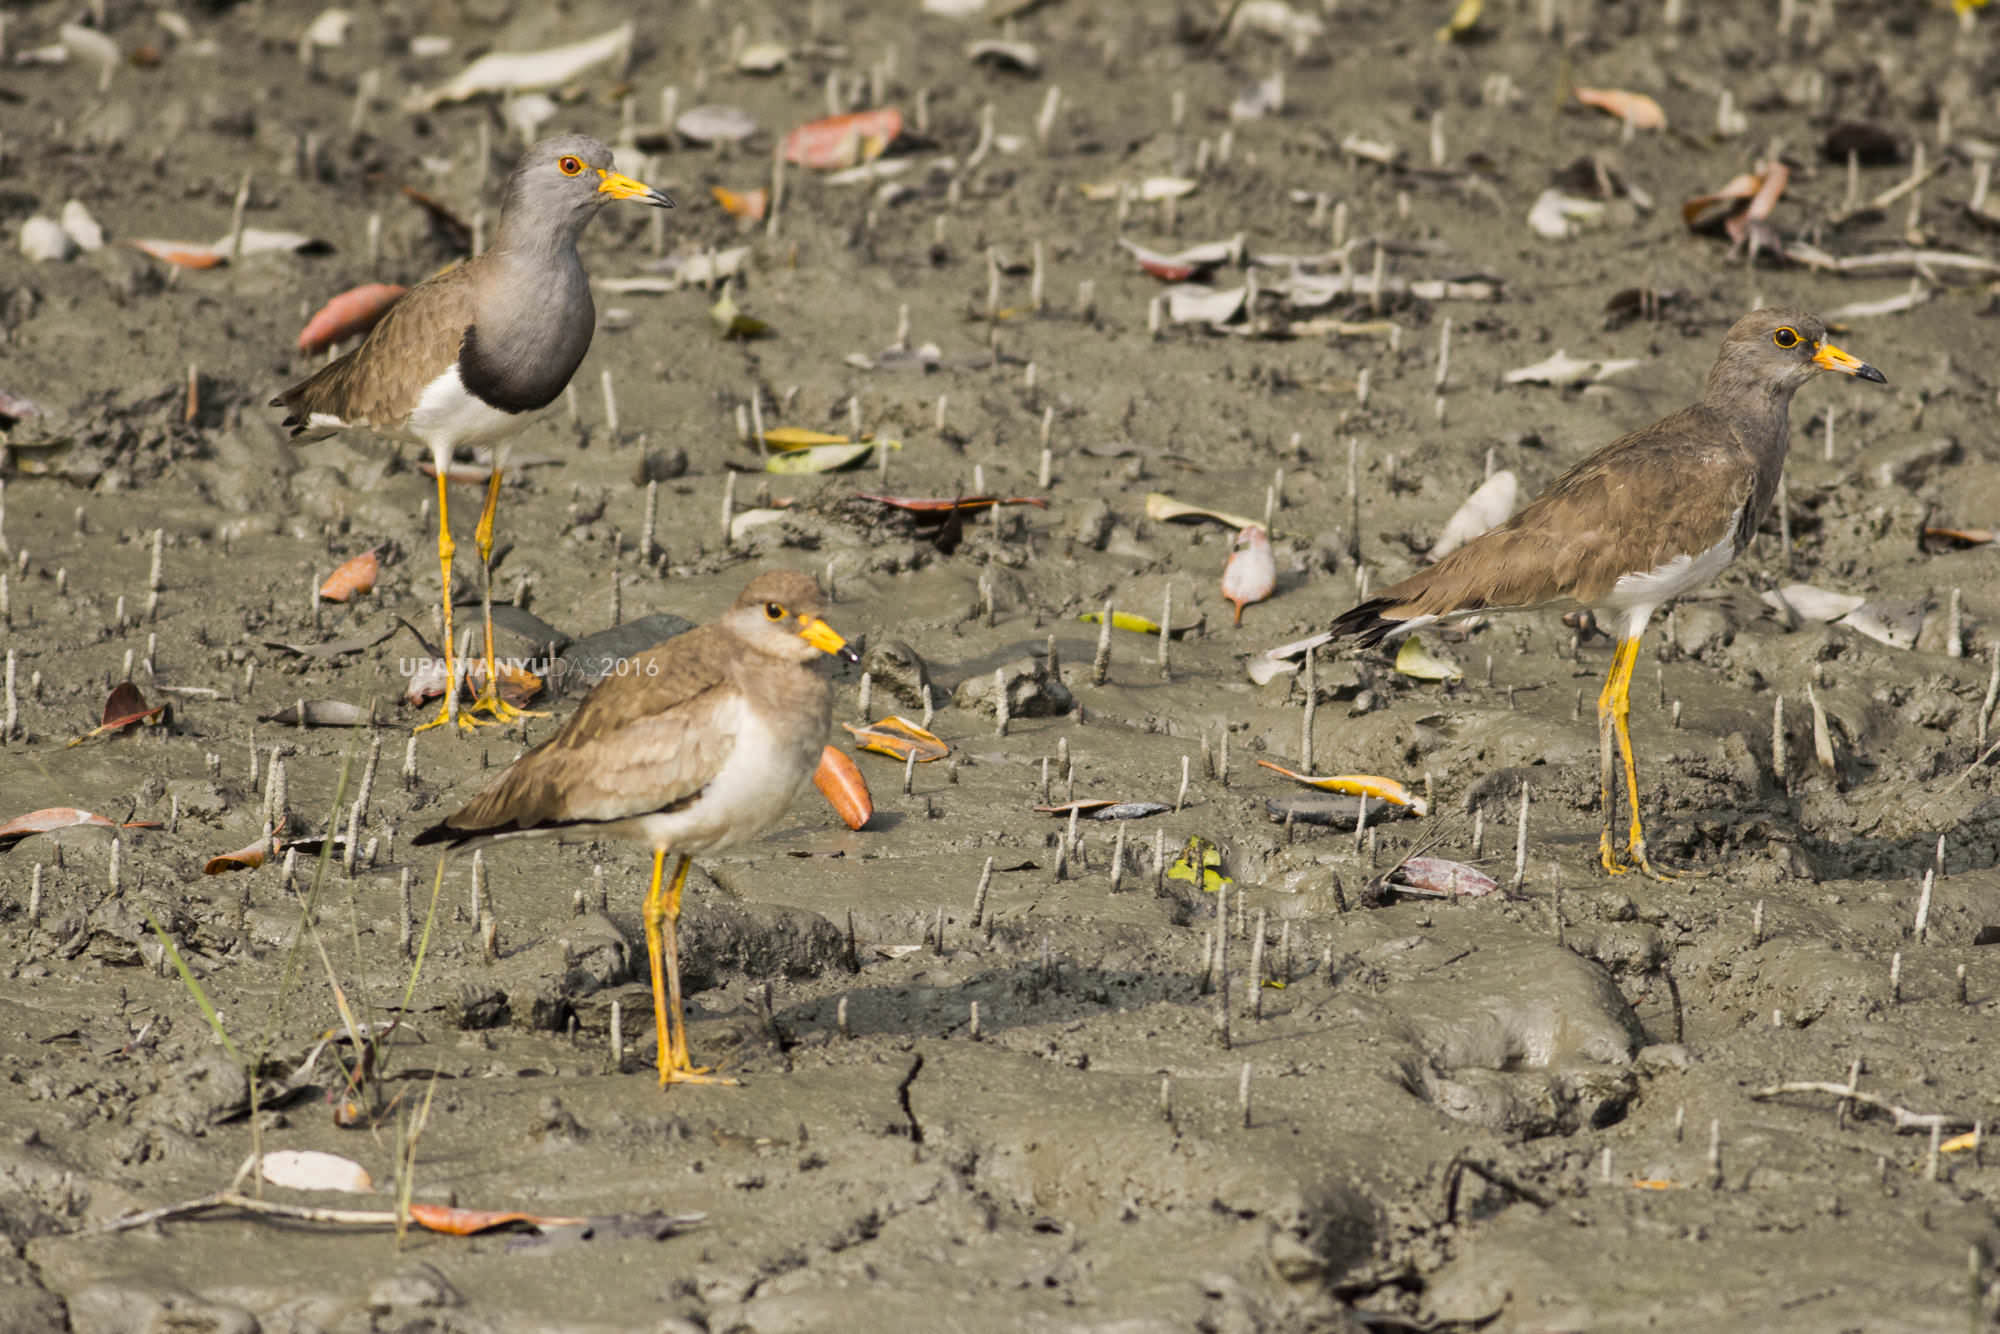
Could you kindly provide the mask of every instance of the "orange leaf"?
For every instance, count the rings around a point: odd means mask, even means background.
[[[225,263],[225,255],[213,249],[187,249],[187,243],[141,239],[128,241],[131,246],[157,259],[187,268],[204,269],[215,267]]]
[[[902,116],[898,109],[890,107],[823,118],[798,127],[786,136],[783,147],[785,159],[789,162],[815,169],[834,169],[851,167],[878,157],[902,132]]]
[[[914,752],[918,763],[927,763],[946,757],[950,748],[940,738],[900,716],[891,716],[869,725],[842,724],[856,739],[863,749],[902,760]]]
[[[1578,87],[1573,93],[1580,104],[1597,108],[1632,124],[1636,129],[1651,130],[1664,129],[1667,123],[1665,113],[1657,101],[1647,95],[1619,90]]]
[[[336,569],[319,588],[317,596],[328,601],[343,602],[372,590],[379,574],[380,564],[377,550],[372,549],[351,558]]]
[[[353,288],[334,297],[312,316],[298,337],[297,346],[302,353],[316,353],[342,340],[366,332],[376,324],[406,289],[398,284],[370,283]]]
[[[849,828],[857,830],[863,828],[872,816],[872,801],[864,778],[851,758],[834,746],[828,744],[824,748],[814,779],[815,785]]]
[[[734,216],[754,221],[765,218],[768,203],[768,189],[760,188],[745,192],[733,191],[721,186],[712,186],[711,193],[724,210]]]
[[[260,837],[258,841],[239,850],[214,856],[203,866],[204,875],[214,875],[226,872],[261,867],[274,850],[273,840]]]
[[[1691,198],[1682,205],[1683,222],[1690,226],[1696,225],[1706,211],[1714,205],[1753,197],[1762,186],[1762,176],[1745,173],[1736,176],[1719,191]]]
[[[589,1221],[585,1218],[537,1215],[522,1211],[477,1210],[413,1201],[408,1207],[410,1219],[429,1230],[456,1236],[469,1236],[513,1223],[524,1223],[534,1226],[583,1226]]]

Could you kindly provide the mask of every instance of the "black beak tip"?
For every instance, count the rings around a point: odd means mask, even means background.
[[[1887,378],[1881,371],[1869,364],[1864,363],[1856,373],[1858,378],[1881,384],[1888,383]]]

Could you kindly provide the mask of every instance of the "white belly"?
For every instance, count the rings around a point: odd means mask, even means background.
[[[532,414],[504,412],[485,403],[466,389],[455,364],[427,385],[400,433],[429,446],[436,461],[447,459],[455,446],[493,443],[523,428]]]
[[[600,826],[602,833],[692,856],[754,839],[779,822],[818,763],[825,738],[809,737],[789,744],[774,736],[747,708],[741,708],[736,725],[736,741],[722,769],[694,802],[681,810],[648,814]]]
[[[1603,619],[1613,624],[1622,624],[1621,640],[1641,636],[1652,614],[1665,602],[1709,583],[1734,559],[1734,534],[1741,517],[1740,509],[1720,541],[1702,553],[1678,556],[1649,571],[1621,576],[1599,606],[1600,611],[1611,613]]]

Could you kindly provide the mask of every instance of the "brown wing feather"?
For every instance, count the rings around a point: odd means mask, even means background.
[[[474,323],[472,274],[470,264],[456,267],[423,282],[395,303],[357,348],[276,396],[270,404],[289,409],[284,422],[294,436],[316,429],[310,423],[314,413],[327,414],[347,424],[388,428],[397,426],[413,410],[423,389],[456,360],[467,329]]]
[[[1590,605],[1603,598],[1622,575],[1658,568],[1676,557],[1705,552],[1730,533],[1730,523],[1752,493],[1756,461],[1728,424],[1706,407],[1698,404],[1645,429],[1628,434],[1576,465],[1509,521],[1451,553],[1435,565],[1384,590],[1367,604],[1335,623],[1342,633],[1369,633],[1371,620],[1392,623],[1418,616],[1569,601]],[[1739,550],[1762,515],[1752,514],[1736,537]]]
[[[555,735],[517,760],[501,778],[439,827],[452,835],[626,818],[667,808],[699,793],[721,769],[735,745],[734,713],[742,704],[728,677],[728,642],[715,627],[701,627],[625,660],[618,674],[603,680]]]

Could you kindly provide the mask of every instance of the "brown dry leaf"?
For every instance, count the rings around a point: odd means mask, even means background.
[[[333,571],[318,590],[318,596],[326,601],[344,602],[372,590],[380,573],[379,549],[372,549],[349,559]]]
[[[143,696],[134,683],[126,681],[113,688],[105,704],[100,725],[81,736],[72,739],[67,745],[74,747],[98,736],[115,734],[140,723],[155,724],[167,710],[167,705],[147,707]]]
[[[1631,124],[1641,130],[1663,130],[1667,123],[1664,111],[1658,102],[1648,95],[1621,90],[1579,87],[1574,90],[1574,96],[1579,103],[1602,110]]]
[[[843,724],[864,750],[887,755],[901,761],[914,752],[918,763],[930,763],[949,755],[949,746],[934,734],[905,718],[893,715],[867,725]]]

